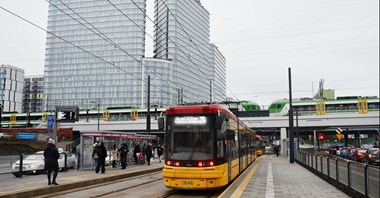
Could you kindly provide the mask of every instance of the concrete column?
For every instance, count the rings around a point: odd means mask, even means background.
[[[360,143],[360,133],[356,132],[354,135],[355,139],[355,146],[360,147],[361,146]]]
[[[288,146],[285,144],[284,146],[284,143],[286,143],[286,141],[283,141],[287,139],[287,132],[286,128],[281,128],[280,131],[280,135],[281,145],[282,143],[281,148],[281,154],[286,156],[287,148]]]

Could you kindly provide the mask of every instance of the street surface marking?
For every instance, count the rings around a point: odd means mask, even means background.
[[[266,192],[265,196],[266,198],[270,198],[275,197],[274,187],[273,178],[272,165],[272,161],[269,161],[268,166],[267,175]],[[272,160],[272,156],[270,156],[270,160]]]
[[[232,194],[231,198],[240,198],[241,196],[241,195],[246,187],[253,176],[253,175],[255,172],[258,166],[258,163],[255,163],[253,168],[251,170],[246,176],[239,186],[238,187]]]

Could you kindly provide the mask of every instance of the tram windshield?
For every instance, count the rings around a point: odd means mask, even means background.
[[[168,152],[168,156],[167,157],[173,160],[203,160],[212,159],[213,155],[213,129],[210,117],[204,116],[182,116],[180,117],[169,117],[167,120],[168,124],[167,131],[167,143],[166,147]]]

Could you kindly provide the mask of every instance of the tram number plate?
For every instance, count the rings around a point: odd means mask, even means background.
[[[182,181],[182,185],[185,186],[193,186],[193,181],[188,181],[184,180],[186,181]]]

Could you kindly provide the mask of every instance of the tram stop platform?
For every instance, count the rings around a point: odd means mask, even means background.
[[[324,197],[332,197],[336,198],[345,197],[351,197],[346,194],[327,182],[317,176],[305,168],[295,162],[294,163],[290,163],[288,158],[281,155],[278,157],[272,154],[267,154],[260,157],[236,180],[217,198],[225,198],[229,197],[236,198],[240,197],[245,198],[245,197],[260,198],[286,198],[290,197],[293,198],[297,197],[301,198],[306,197],[310,198],[313,197],[317,198]]]
[[[294,197],[349,197],[349,196],[303,167],[296,163],[290,164],[288,158],[282,156],[276,157],[277,155],[267,154],[260,157],[236,180],[219,196],[220,198],[235,197]],[[162,169],[164,163],[158,163],[157,159],[152,161],[150,166],[144,165],[128,165],[126,169],[114,168],[107,168],[105,174],[95,174],[93,170],[71,170],[58,174],[57,182],[60,184],[56,186],[48,185],[46,175],[23,176],[22,178],[9,177],[0,179],[0,197],[6,197],[15,198],[40,196],[55,192],[67,190],[116,180],[138,175],[145,173],[154,172]]]

